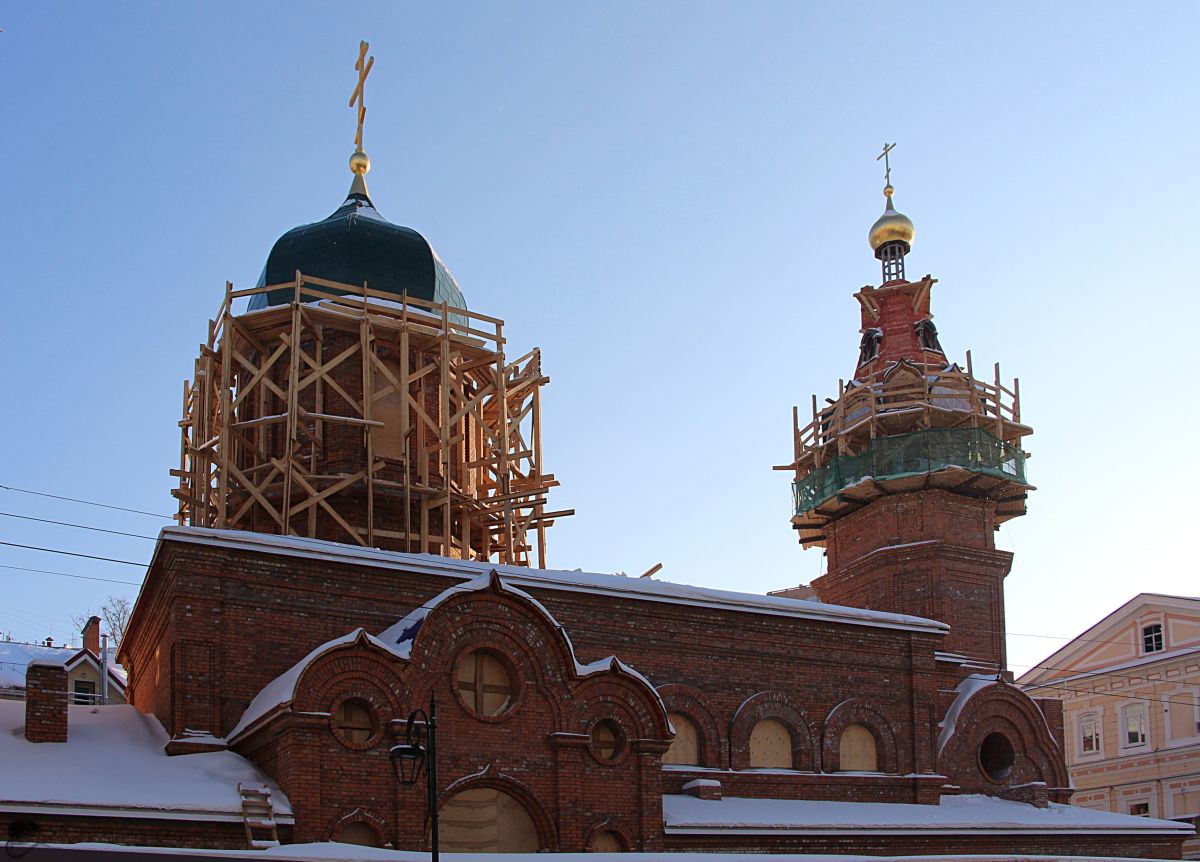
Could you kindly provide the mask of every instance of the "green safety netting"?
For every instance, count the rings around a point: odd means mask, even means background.
[[[983,429],[931,429],[908,434],[877,438],[859,455],[838,455],[793,484],[794,506],[797,514],[812,510],[844,489],[868,478],[887,479],[934,472],[951,466],[1021,483],[1026,483],[1025,456],[1021,448],[1000,440]]]

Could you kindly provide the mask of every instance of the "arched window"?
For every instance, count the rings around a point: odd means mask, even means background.
[[[353,698],[342,701],[337,707],[335,714],[335,726],[344,740],[353,743],[366,743],[376,732],[377,728],[373,713],[368,703],[362,699]]]
[[[700,765],[699,750],[699,734],[693,722],[683,715],[676,713],[669,713],[668,717],[676,732],[676,736],[669,749],[664,755],[662,760],[662,764],[695,765]]]
[[[347,824],[339,830],[334,840],[341,843],[370,847],[382,847],[382,842],[376,830],[370,824],[360,821],[356,821]]]
[[[588,844],[588,852],[620,853],[626,851],[624,843],[618,833],[611,831],[602,831],[594,834]]]
[[[782,768],[789,769],[793,767],[791,734],[781,722],[771,719],[765,719],[758,722],[751,731],[749,743],[751,768]]]
[[[505,665],[497,655],[487,650],[475,650],[463,658],[458,671],[458,690],[469,710],[478,715],[487,716],[498,716],[512,704],[513,688],[512,680]]]
[[[541,850],[536,828],[532,819],[521,803],[507,793],[491,788],[476,788],[463,791],[450,798],[441,808],[439,814],[439,842],[441,851],[471,853],[489,852],[512,853],[531,853]]]
[[[860,724],[851,724],[843,731],[839,745],[839,767],[841,771],[858,771],[871,772],[878,771],[878,764],[875,737],[869,729]]]

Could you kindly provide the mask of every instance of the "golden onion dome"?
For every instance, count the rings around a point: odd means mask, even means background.
[[[872,226],[869,232],[869,242],[873,250],[877,251],[880,247],[889,242],[900,241],[911,246],[915,233],[915,228],[911,219],[895,210],[892,199],[893,187],[889,185],[884,190],[887,200],[884,213]]]

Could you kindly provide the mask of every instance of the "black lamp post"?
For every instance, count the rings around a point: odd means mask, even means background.
[[[424,763],[425,769],[429,816],[431,823],[431,840],[432,862],[439,862],[436,760],[436,698],[431,694],[428,714],[419,708],[410,713],[407,722],[405,743],[392,746],[390,750],[390,760],[397,779],[402,785],[411,786],[417,782]]]

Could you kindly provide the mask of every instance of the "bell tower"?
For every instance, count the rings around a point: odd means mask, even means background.
[[[885,177],[885,211],[869,230],[869,243],[882,268],[880,286],[867,285],[854,295],[861,309],[861,339],[854,373],[822,407],[813,395],[810,421],[802,425],[794,408],[794,459],[780,468],[794,472],[792,524],[803,547],[825,547],[829,570],[811,584],[821,601],[939,619],[952,627],[944,649],[963,658],[962,667],[994,671],[1005,668],[1003,580],[1011,567],[1012,554],[995,548],[994,533],[1001,523],[1024,514],[1028,485],[1022,439],[1033,431],[1021,422],[1018,382],[1002,384],[998,363],[989,379],[978,376],[969,350],[963,366],[949,359],[939,341],[930,307],[934,279],[927,275],[913,282],[906,278],[905,263],[915,235],[914,223],[894,207],[889,163]],[[891,144],[880,157],[888,160]]]
[[[230,282],[200,350],[192,380],[185,383],[177,499],[179,524],[287,535],[463,559],[546,566],[546,531],[556,520],[573,510],[549,511],[547,495],[559,482],[542,467],[541,388],[548,383],[537,347],[513,358],[501,319],[469,309],[457,282],[424,235],[385,219],[370,196],[365,177],[372,163],[363,149],[364,87],[375,60],[362,42],[355,67],[359,76],[348,106],[358,108],[355,148],[348,163],[353,177],[345,201],[326,219],[294,228],[275,241],[256,287],[235,290]]]

